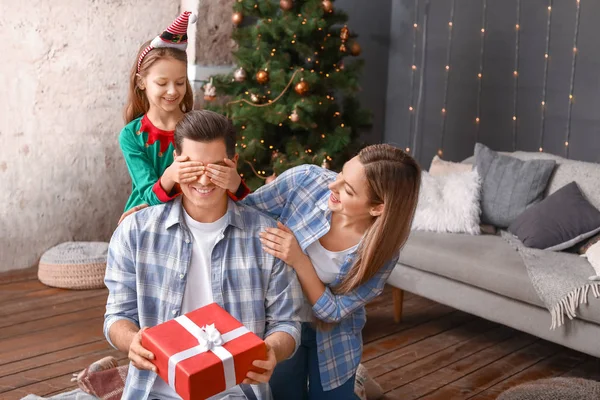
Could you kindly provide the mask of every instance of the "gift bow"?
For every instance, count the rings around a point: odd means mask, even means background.
[[[211,350],[216,346],[220,346],[224,344],[221,334],[215,327],[213,323],[210,325],[205,325],[201,330],[200,334],[198,338],[200,344],[204,350],[201,352],[205,352]]]
[[[185,315],[175,318],[175,321],[181,325],[198,340],[199,344],[189,349],[182,351],[171,356],[168,361],[168,384],[175,390],[176,365],[182,361],[200,354],[210,351],[220,358],[223,364],[224,370],[224,374],[226,386],[224,390],[228,389],[236,385],[235,365],[232,354],[222,346],[228,342],[234,340],[245,334],[250,332],[246,327],[242,326],[224,334],[220,333],[213,324],[202,327],[197,325]]]

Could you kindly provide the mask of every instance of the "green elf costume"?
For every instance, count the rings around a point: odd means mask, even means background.
[[[119,141],[132,181],[132,192],[125,206],[125,211],[142,204],[155,205],[170,201],[180,194],[179,185],[175,186],[171,193],[167,193],[160,184],[160,179],[164,172],[174,162],[174,131],[164,131],[154,126],[147,116],[143,115],[127,124],[120,133]],[[138,72],[144,58],[152,49],[160,47],[172,47],[185,51],[187,44],[187,28],[188,22],[195,22],[195,16],[187,11],[182,14],[160,35],[156,37],[142,53],[138,62]],[[250,191],[243,180],[235,193],[228,192],[229,197],[236,201],[245,197]]]

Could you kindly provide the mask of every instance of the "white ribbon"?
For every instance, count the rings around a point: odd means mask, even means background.
[[[174,319],[199,341],[198,345],[170,356],[168,363],[168,384],[175,390],[176,365],[182,361],[200,354],[210,351],[220,358],[223,364],[226,387],[224,390],[228,389],[236,385],[235,365],[232,354],[222,346],[228,342],[234,340],[245,334],[250,332],[246,327],[242,326],[224,334],[220,333],[213,324],[200,327],[186,316],[182,315]]]

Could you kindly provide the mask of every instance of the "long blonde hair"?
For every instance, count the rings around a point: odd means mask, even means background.
[[[124,117],[126,124],[148,112],[149,103],[143,90],[139,88],[137,75],[146,76],[150,67],[159,60],[166,58],[171,58],[183,62],[187,67],[187,55],[185,51],[167,47],[165,48],[156,48],[150,51],[144,58],[140,66],[140,70],[138,74],[137,67],[138,61],[141,54],[147,47],[151,43],[147,40],[140,48],[130,73],[129,90],[128,100],[124,110]],[[186,79],[186,93],[180,105],[181,111],[185,113],[193,109],[193,94],[191,86],[188,79]]]
[[[418,199],[421,177],[421,168],[413,158],[400,149],[386,144],[378,144],[366,147],[358,153],[358,158],[364,168],[369,187],[370,199],[373,205],[384,204],[383,212],[374,221],[365,234],[358,249],[355,263],[341,283],[334,289],[335,293],[343,294],[351,291],[369,280],[389,261],[395,256],[404,245],[409,235]]]

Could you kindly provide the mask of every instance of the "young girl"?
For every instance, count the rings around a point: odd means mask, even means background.
[[[346,163],[340,174],[314,166],[301,166],[288,170],[271,183],[250,194],[243,202],[259,209],[280,220],[278,227],[270,229],[261,236],[265,251],[281,259],[295,269],[313,314],[318,320],[316,324],[303,323],[301,346],[292,358],[278,365],[270,381],[275,399],[332,399],[354,399],[354,379],[362,354],[362,330],[366,321],[365,304],[381,293],[388,277],[397,262],[400,250],[408,237],[418,197],[421,171],[416,161],[401,150],[389,145],[374,145],[365,148],[355,157]],[[215,172],[208,168],[207,172],[210,176]]]
[[[125,119],[127,124],[120,133],[119,141],[132,181],[132,192],[125,206],[125,211],[143,204],[154,205],[166,202],[174,198],[178,193],[177,184],[195,181],[204,170],[206,166],[182,157],[174,158],[173,137],[175,126],[185,112],[192,110],[193,102],[193,93],[187,77],[187,56],[185,50],[187,46],[187,29],[188,21],[194,22],[195,18],[190,12],[184,12],[159,36],[143,45],[139,51],[130,75],[129,98],[125,110]],[[213,179],[213,183],[229,191],[230,197],[237,201],[250,192],[237,173],[234,162],[226,158],[224,166],[219,166],[221,174]]]

